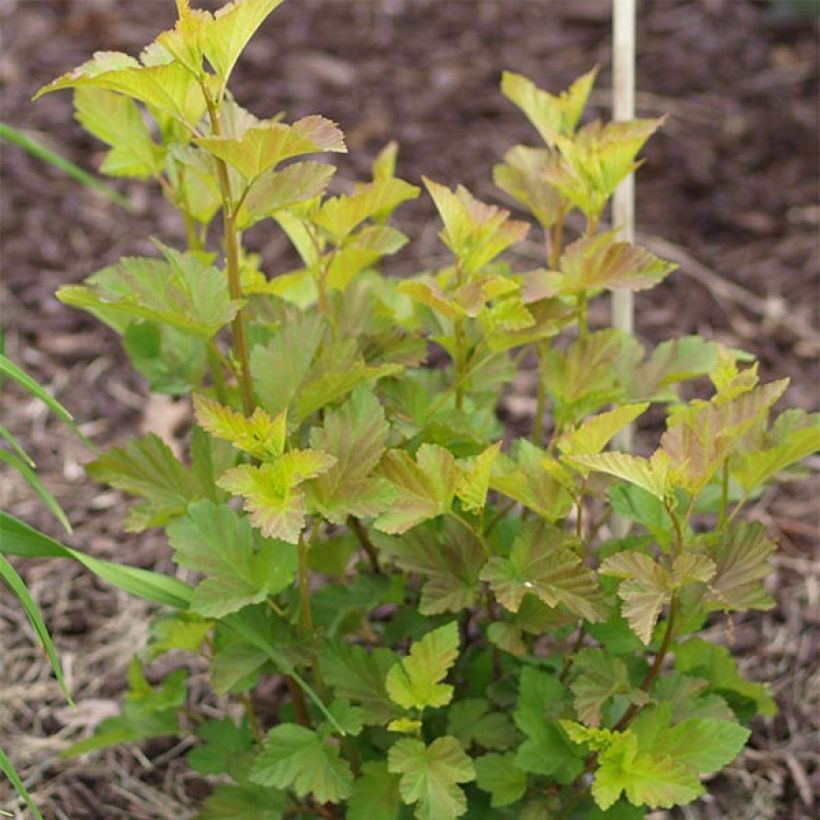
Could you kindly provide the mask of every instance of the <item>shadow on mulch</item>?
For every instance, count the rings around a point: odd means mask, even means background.
[[[763,378],[791,375],[787,404],[818,409],[818,252],[818,26],[804,17],[789,15],[794,0],[644,0],[640,7],[639,110],[644,117],[671,114],[662,133],[651,142],[638,180],[638,240],[682,266],[665,285],[637,299],[638,334],[647,343],[692,332],[749,350],[760,358]],[[597,63],[602,69],[592,109],[606,116],[611,78],[608,0],[304,0],[285,4],[267,23],[237,68],[237,97],[259,115],[324,113],[341,123],[352,151],[341,163],[342,180],[364,176],[376,151],[391,137],[401,142],[399,174],[417,183],[422,172],[445,183],[463,182],[482,198],[503,201],[490,182],[490,168],[514,142],[534,140],[526,123],[496,90],[502,68],[524,72],[549,89],[558,89]],[[79,709],[66,708],[15,602],[0,598],[0,736],[50,818],[179,818],[191,815],[204,785],[180,760],[186,744],[105,752],[81,763],[57,763],[56,753],[115,710],[132,650],[143,642],[151,607],[105,587],[72,564],[54,561],[22,565],[63,656]],[[7,352],[53,389],[100,447],[172,418],[174,407],[147,403],[145,384],[129,370],[114,336],[85,315],[59,305],[52,292],[127,254],[150,253],[149,235],[182,244],[182,230],[161,198],[138,183],[116,183],[136,205],[129,215],[18,151],[2,147],[2,294]],[[725,818],[807,818],[816,816],[820,682],[813,658],[818,610],[817,516],[811,502],[820,488],[804,483],[777,487],[762,498],[753,513],[778,535],[782,547],[770,585],[778,608],[737,619],[733,650],[752,678],[770,681],[781,710],[776,718],[758,721],[748,751],[712,784],[713,794],[678,816]],[[125,4],[110,0],[0,0],[2,118],[54,144],[85,167],[97,167],[103,151],[72,122],[70,95],[53,95],[32,106],[33,90],[100,49],[135,51],[173,20],[172,0]],[[43,479],[65,507],[77,531],[72,542],[95,555],[170,570],[167,548],[156,535],[122,535],[123,497],[88,483],[80,465],[90,454],[22,394],[3,386],[2,421],[32,449]],[[401,222],[417,242],[390,267],[398,275],[434,265],[441,253],[430,203],[424,199],[403,209]],[[29,493],[3,473],[0,505],[53,535],[61,535]],[[248,236],[270,270],[281,270],[287,251],[282,236],[264,227]],[[513,423],[526,423],[535,402],[525,392],[507,404]],[[0,808],[14,808],[5,782],[0,785]],[[193,699],[204,697],[202,675],[193,677]],[[725,626],[717,624],[711,636],[722,640]]]

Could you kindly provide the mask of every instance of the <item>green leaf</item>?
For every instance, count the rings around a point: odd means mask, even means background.
[[[643,526],[654,538],[662,549],[667,550],[673,536],[673,526],[668,513],[664,507],[662,500],[637,485],[614,485],[609,488],[608,494],[613,510],[618,514]]]
[[[67,88],[95,87],[122,94],[140,101],[190,125],[196,123],[205,111],[206,101],[194,75],[179,62],[160,62],[150,65],[142,65],[135,59],[123,52],[95,52],[93,58],[38,90],[35,100],[48,93]]]
[[[477,776],[476,780],[479,788],[491,794],[491,808],[498,808],[515,803],[523,797],[526,792],[527,780],[526,773],[515,766],[515,754],[502,755],[491,753],[478,758],[474,762]]]
[[[468,469],[463,471],[456,485],[455,493],[461,501],[464,509],[468,511],[483,510],[489,488],[493,463],[501,447],[501,442],[496,442],[474,458]]]
[[[415,462],[406,451],[397,449],[387,450],[377,472],[398,490],[398,499],[378,517],[374,524],[376,528],[391,534],[400,534],[422,522],[449,512],[458,479],[458,469],[451,453],[438,445],[424,444],[418,450]]]
[[[527,522],[523,531],[513,542],[509,558],[494,557],[488,561],[479,577],[488,583],[501,604],[510,611],[517,611],[525,594],[533,594],[551,608],[563,604],[571,611],[592,622],[600,620],[598,601],[600,591],[594,575],[573,549],[576,545],[575,539],[560,530],[543,526],[537,522]]]
[[[93,87],[80,87],[75,92],[74,101],[76,118],[85,129],[111,147],[104,160],[100,170],[109,176],[148,178],[158,175],[163,171],[164,150],[153,141],[150,130],[133,100],[116,93]]]
[[[668,572],[648,555],[634,551],[624,551],[611,556],[602,562],[599,570],[600,574],[611,575],[624,579],[619,586],[618,594],[624,603],[623,614],[636,634],[645,645],[649,645],[654,627],[665,605],[670,601],[673,588],[673,580]]]
[[[380,513],[389,497],[385,481],[371,475],[382,458],[390,428],[385,419],[384,411],[375,395],[366,386],[359,386],[348,400],[337,409],[326,411],[322,428],[312,428],[310,437],[311,447],[334,456],[336,463],[310,485],[310,502],[326,519],[336,524],[342,524],[350,514],[359,517],[371,517]]]
[[[174,560],[178,565],[202,573],[206,576],[195,588],[191,602],[191,610],[205,617],[218,618],[254,603],[259,603],[289,586],[295,576],[297,559],[296,552],[285,543],[266,540],[255,546],[253,532],[247,518],[238,516],[236,512],[226,505],[217,505],[206,499],[190,505],[186,515],[173,521],[167,529],[170,544],[174,550]]]
[[[328,470],[336,462],[333,457],[319,450],[290,450],[273,463],[266,463],[259,466],[241,465],[224,473],[217,482],[219,487],[244,499],[244,509],[251,514],[250,523],[259,529],[265,537],[281,539],[289,543],[296,543],[304,526],[307,513],[306,498],[300,484]]]
[[[304,161],[291,164],[279,171],[271,169],[261,176],[251,188],[244,200],[245,216],[241,219],[239,227],[243,229],[249,227],[265,217],[273,216],[276,212],[300,202],[310,200],[323,194],[336,170],[333,165],[310,161]]]
[[[126,520],[126,530],[138,532],[151,527],[162,526],[174,518],[184,513],[191,501],[197,500],[200,494],[190,471],[177,460],[168,446],[156,434],[149,434],[142,438],[133,439],[122,446],[111,449],[107,453],[86,465],[86,472],[97,481],[106,483],[124,492],[143,498],[144,501],[132,507]]]
[[[480,542],[466,528],[447,518],[440,529],[433,524],[417,527],[399,537],[390,537],[374,532],[373,540],[380,551],[391,558],[404,572],[420,574],[424,581],[419,602],[419,611],[426,616],[446,612],[459,612],[475,603],[480,591],[479,573],[485,558]]]
[[[416,817],[420,820],[445,820],[463,815],[467,810],[467,802],[463,791],[457,784],[472,781],[475,777],[475,770],[471,760],[462,750],[455,738],[446,736],[435,739],[429,746],[420,740],[404,739],[397,741],[388,752],[388,771],[401,775],[399,786],[402,801],[407,804],[417,804]]]
[[[245,642],[239,643],[231,641],[226,645],[216,648],[212,657],[210,667],[210,679],[212,688],[216,694],[221,695],[234,691],[242,684],[244,690],[246,681],[266,664],[269,659],[268,654],[257,646]]]
[[[193,254],[183,254],[161,245],[165,260],[144,257],[122,258],[119,262],[88,277],[85,285],[72,285],[61,287],[56,295],[63,303],[87,310],[121,334],[132,320],[141,319],[169,325],[206,340],[211,338],[233,319],[242,303],[229,297],[227,279],[217,268],[205,265]]]
[[[510,220],[508,211],[478,201],[464,186],[458,186],[455,192],[423,176],[424,183],[433,200],[444,224],[440,237],[446,246],[458,257],[463,273],[469,276],[480,271],[505,250],[523,239],[529,228],[527,223]]]
[[[441,683],[458,656],[459,638],[457,623],[451,622],[428,633],[422,638],[411,645],[410,654],[391,668],[385,680],[386,691],[394,702],[406,709],[436,708],[447,705],[453,697],[453,686]]]
[[[101,560],[64,546],[27,525],[4,511],[0,510],[0,553],[25,557],[57,557],[70,558],[83,565],[99,578],[137,597],[179,609],[187,609],[191,598],[192,589],[177,579],[139,568]]]
[[[638,734],[641,750],[659,756],[667,756],[686,766],[694,772],[702,775],[715,773],[731,762],[740,752],[751,734],[749,730],[734,721],[711,718],[693,718],[678,723],[670,728],[667,720],[665,725],[662,721],[650,738],[643,738],[637,727],[632,728]]]
[[[569,511],[573,503],[573,499],[562,482],[544,468],[546,452],[532,444],[526,438],[518,441],[516,462],[502,453],[496,458],[490,482],[491,488],[517,501],[535,512],[547,521],[556,522]]]
[[[333,688],[337,696],[361,704],[364,709],[366,723],[371,724],[383,725],[399,713],[390,698],[385,687],[385,680],[390,670],[399,660],[398,655],[390,650],[378,648],[369,651],[360,646],[350,645],[340,641],[328,643],[321,655],[321,669],[326,682]]]
[[[582,673],[569,686],[574,696],[574,706],[580,722],[595,727],[600,725],[602,718],[602,707],[613,695],[620,694],[626,695],[633,691],[625,661],[598,649],[584,649],[575,654],[574,666]]]
[[[285,723],[275,727],[268,732],[262,750],[256,757],[249,775],[251,780],[260,785],[284,789],[292,789],[300,798],[310,794],[320,803],[331,801],[336,802],[350,796],[352,792],[353,780],[349,765],[341,757],[338,747],[327,745],[316,732],[297,724]]]
[[[301,155],[327,151],[342,152],[346,150],[342,133],[331,121],[317,115],[310,115],[290,125],[279,122],[270,121],[248,129],[238,138],[222,136],[196,138],[195,143],[236,169],[244,178],[248,184],[252,184],[263,174],[283,161]]]
[[[630,383],[630,395],[636,398],[643,398],[657,400],[670,399],[669,391],[665,389],[674,384],[711,373],[717,362],[719,346],[716,342],[708,342],[699,336],[685,336],[664,341],[655,348],[647,361],[631,368],[625,379]]]
[[[287,424],[286,412],[282,411],[274,418],[258,406],[250,417],[198,394],[193,397],[194,410],[198,424],[211,435],[229,442],[238,449],[260,460],[280,457],[284,450],[286,440]]]
[[[693,402],[690,408],[672,417],[661,439],[661,449],[667,454],[681,486],[695,496],[700,493],[723,462],[729,456],[745,434],[756,424],[762,422],[771,406],[780,398],[788,384],[788,378],[764,385],[720,403],[715,400],[711,402]]]
[[[217,720],[209,720],[197,727],[196,734],[204,743],[195,747],[185,756],[190,767],[201,774],[229,774],[241,780],[252,757],[253,735],[246,721],[238,726],[230,717]]]
[[[74,428],[73,417],[65,407],[61,404],[19,366],[0,352],[0,376],[11,378],[22,386],[30,393],[42,402],[59,418]]]
[[[486,749],[501,750],[509,749],[515,744],[517,734],[514,726],[506,714],[492,711],[490,703],[485,698],[465,698],[454,703],[448,711],[447,734],[456,737],[466,750],[474,743]]]
[[[325,255],[326,265],[326,284],[329,290],[345,291],[357,274],[374,265],[384,256],[395,253],[407,244],[408,237],[396,229],[386,225],[371,225],[365,227],[345,240],[343,245]]]
[[[265,346],[256,345],[252,348],[250,365],[254,388],[261,405],[272,415],[276,415],[290,406],[306,377],[320,344],[324,330],[320,317],[315,315],[304,315],[286,323],[280,332]]]
[[[568,693],[557,677],[525,665],[521,673],[517,706],[513,716],[517,727],[528,737],[516,753],[514,762],[519,769],[535,774],[549,776],[561,783],[570,783],[584,770],[584,757],[569,740],[566,733],[556,719],[564,711],[569,701]]]
[[[712,691],[728,696],[737,696],[753,701],[758,715],[774,715],[777,711],[776,705],[768,689],[765,685],[746,680],[739,673],[735,662],[727,648],[708,643],[698,638],[691,638],[684,643],[677,645],[675,652],[675,666],[678,671],[708,679]]]
[[[567,247],[560,259],[560,273],[546,273],[545,295],[550,296],[578,294],[601,289],[636,291],[654,287],[678,266],[661,259],[644,249],[628,243],[614,241],[618,231],[611,231],[577,240]]]
[[[173,650],[178,650],[194,653],[199,652],[203,641],[213,628],[213,622],[187,611],[164,614],[154,619],[150,626],[150,635],[148,645],[146,649],[146,656],[149,662]]]
[[[670,475],[670,458],[664,450],[659,449],[648,459],[621,452],[609,452],[592,455],[574,455],[564,459],[573,466],[580,468],[584,472],[602,472],[627,481],[645,490],[652,495],[663,501],[671,490],[672,486]]]
[[[531,148],[519,144],[504,155],[504,163],[493,167],[493,180],[495,185],[517,201],[533,214],[543,228],[550,228],[556,221],[561,203],[561,198],[557,191],[543,179],[543,173],[555,160],[554,156],[549,150]]]
[[[399,777],[389,771],[386,763],[370,761],[363,764],[361,776],[355,781],[353,791],[347,805],[347,820],[399,820],[401,809],[401,801],[399,791]]]
[[[585,455],[594,455],[600,453],[614,436],[646,411],[649,406],[648,402],[628,405],[623,405],[612,410],[587,418],[578,427],[565,432],[558,440],[558,447],[566,456]]]
[[[417,198],[420,192],[419,188],[393,176],[377,179],[370,183],[358,184],[352,194],[328,198],[313,217],[314,222],[325,230],[334,245],[338,246],[362,223],[380,213],[393,211],[400,203]]]
[[[781,471],[807,457],[820,451],[820,426],[813,426],[789,431],[780,443],[773,447],[740,455],[731,463],[731,475],[748,494]]]
[[[225,85],[237,60],[253,35],[269,14],[281,4],[282,0],[234,0],[215,12],[212,22],[207,26],[203,40],[203,50],[208,60]]]
[[[200,813],[196,816],[196,820],[282,820],[287,800],[286,793],[250,784],[239,786],[222,784],[216,787],[214,791],[204,802]]]
[[[576,79],[567,90],[556,96],[540,89],[530,80],[522,75],[507,71],[502,74],[501,89],[503,95],[521,109],[547,144],[554,145],[557,136],[572,136],[582,114],[597,74],[596,68]]]
[[[646,805],[652,808],[670,808],[675,805],[687,804],[705,792],[697,776],[684,764],[670,756],[656,756],[638,753],[638,739],[630,730],[613,734],[611,744],[597,755],[599,765],[592,788],[593,797],[600,808],[606,809],[613,805],[624,791],[632,805]]]
[[[66,699],[73,704],[72,698],[63,674],[61,663],[50,635],[38,607],[28,590],[23,580],[9,561],[0,552],[0,577],[17,598],[38,638],[49,660],[52,669]]]
[[[772,572],[771,559],[778,546],[766,537],[766,529],[762,524],[755,522],[739,522],[723,531],[715,546],[709,553],[716,565],[714,577],[710,579],[708,592],[713,607],[729,611],[741,611],[749,609],[770,609],[775,603],[761,582]]]

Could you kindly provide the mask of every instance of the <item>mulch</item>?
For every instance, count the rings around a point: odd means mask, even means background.
[[[758,355],[763,379],[791,376],[785,404],[818,410],[820,266],[818,184],[818,28],[809,4],[794,0],[644,0],[640,5],[639,114],[670,117],[650,144],[638,183],[638,240],[681,266],[665,284],[637,300],[638,336],[646,343],[695,332]],[[610,101],[610,41],[608,0],[292,0],[277,11],[251,45],[236,72],[236,96],[258,115],[322,113],[340,122],[352,150],[340,163],[340,184],[364,177],[378,149],[391,138],[400,142],[399,174],[416,183],[423,174],[448,184],[463,182],[480,197],[503,203],[489,170],[514,142],[533,142],[534,132],[496,89],[502,68],[518,71],[557,91],[594,64],[602,67],[592,111],[605,117]],[[182,762],[185,744],[118,749],[70,764],[56,760],[57,752],[115,711],[132,651],[144,641],[151,607],[112,590],[67,561],[19,563],[60,649],[79,709],[67,708],[15,600],[0,595],[0,737],[50,818],[178,818],[191,816],[204,784]],[[52,293],[127,254],[151,253],[149,235],[182,245],[182,229],[158,193],[132,181],[114,183],[135,205],[129,214],[16,149],[3,145],[0,223],[0,284],[6,352],[49,386],[100,448],[149,428],[173,433],[180,407],[148,398],[145,383],[130,371],[114,335],[87,316],[58,304]],[[673,814],[689,818],[811,818],[817,814],[820,677],[814,662],[820,599],[815,480],[778,486],[764,495],[753,512],[781,541],[770,586],[778,607],[736,619],[732,649],[750,677],[770,682],[781,710],[777,717],[756,721],[750,747],[711,786],[712,796]],[[136,51],[174,19],[172,0],[122,4],[112,0],[0,0],[0,116],[90,168],[98,167],[103,150],[73,122],[69,94],[29,103],[36,88],[100,50]],[[42,478],[66,509],[76,531],[69,542],[100,557],[171,571],[168,550],[158,534],[122,534],[123,497],[85,480],[81,465],[91,454],[27,396],[4,384],[0,413],[4,423],[29,446]],[[424,198],[403,209],[400,223],[417,241],[388,266],[397,275],[437,265],[442,255],[430,203]],[[0,485],[0,505],[54,536],[65,537],[28,490],[4,471]],[[289,264],[285,241],[268,226],[259,226],[247,238],[272,272]],[[535,402],[526,392],[507,401],[512,423],[526,423]],[[0,783],[0,809],[17,811],[6,783]],[[194,675],[193,698],[205,696],[202,672]],[[518,263],[531,265],[535,242],[522,250]],[[608,318],[603,304],[590,317],[602,326]],[[716,623],[710,636],[724,641],[725,626]]]

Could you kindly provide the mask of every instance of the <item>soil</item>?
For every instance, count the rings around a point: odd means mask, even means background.
[[[820,266],[818,184],[818,27],[812,4],[794,0],[645,0],[640,4],[638,106],[641,116],[669,115],[662,132],[650,143],[638,183],[638,240],[681,266],[666,284],[637,299],[637,335],[647,343],[694,332],[746,349],[760,358],[762,377],[791,376],[785,404],[818,410],[818,306]],[[608,0],[290,0],[270,18],[237,68],[236,97],[259,115],[323,113],[341,123],[351,151],[341,164],[341,183],[364,176],[378,149],[391,138],[401,143],[399,175],[417,183],[422,173],[447,184],[463,182],[482,198],[504,202],[491,183],[490,168],[513,143],[535,141],[527,124],[497,90],[501,69],[517,70],[555,91],[595,64],[601,68],[592,111],[605,117],[610,101],[610,5]],[[0,738],[49,818],[178,818],[191,816],[206,786],[184,766],[185,743],[112,750],[78,762],[58,762],[57,753],[116,710],[130,656],[145,639],[151,607],[110,589],[72,563],[19,562],[60,649],[78,709],[67,708],[14,598],[0,595]],[[171,434],[181,417],[178,405],[147,399],[146,385],[128,368],[115,336],[89,317],[60,305],[52,293],[127,254],[150,253],[149,235],[182,244],[182,229],[158,193],[132,181],[114,183],[135,205],[131,214],[12,147],[2,145],[1,286],[6,352],[51,388],[100,448],[148,428]],[[817,816],[820,677],[814,661],[820,605],[816,494],[818,482],[782,485],[764,495],[752,513],[779,537],[781,547],[770,582],[777,608],[736,619],[733,650],[750,677],[770,682],[781,710],[775,718],[756,721],[750,747],[710,787],[712,795],[675,816],[718,818],[808,818]],[[31,105],[34,90],[99,50],[136,51],[174,20],[173,0],[0,0],[0,116],[90,169],[97,168],[103,151],[72,119],[70,95],[53,95]],[[167,547],[157,535],[122,535],[123,497],[86,480],[81,466],[91,453],[28,397],[4,383],[2,421],[29,446],[43,480],[64,506],[76,532],[67,538],[25,486],[0,472],[0,505],[32,524],[97,556],[171,571]],[[389,267],[397,275],[435,265],[442,253],[429,200],[404,208],[401,225],[419,240]],[[281,270],[287,259],[284,239],[266,227],[248,236],[269,270]],[[512,422],[526,420],[535,402],[527,392],[507,399]],[[5,782],[0,784],[0,810],[18,811]],[[193,697],[202,697],[206,682],[195,675]],[[608,319],[602,306],[591,318],[601,325]],[[726,638],[719,624],[711,637]]]

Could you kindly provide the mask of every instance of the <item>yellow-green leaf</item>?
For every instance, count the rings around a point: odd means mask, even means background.
[[[286,411],[282,411],[274,418],[258,406],[250,417],[198,394],[194,398],[194,408],[197,421],[202,428],[216,437],[230,442],[233,446],[257,459],[269,459],[281,456],[284,450],[287,428]]]

